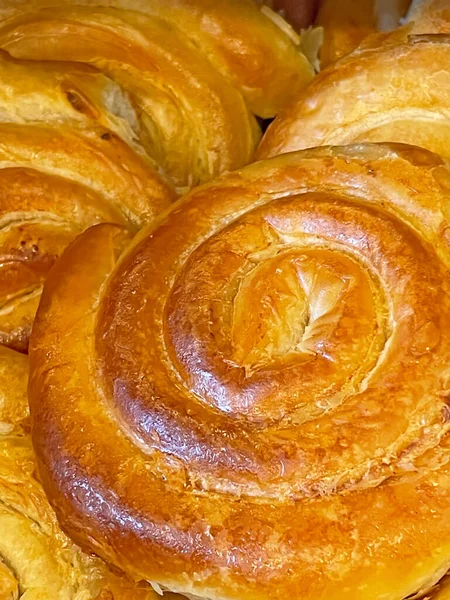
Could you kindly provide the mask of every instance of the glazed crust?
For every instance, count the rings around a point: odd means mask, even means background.
[[[34,443],[45,488],[63,526],[77,542],[139,578],[151,579],[172,590],[220,600],[279,600],[287,598],[342,600],[399,600],[435,585],[450,566],[449,374],[450,348],[450,260],[449,167],[444,160],[425,150],[399,144],[314,149],[257,163],[193,191],[123,251],[123,229],[105,224],[89,229],[69,247],[48,278],[32,336],[30,396]]]
[[[20,351],[26,351],[32,323],[46,275],[65,247],[82,231],[100,221],[118,223],[131,230],[137,230],[169,205],[176,193],[165,183],[140,145],[133,108],[115,83],[88,67],[63,63],[47,64],[16,61],[0,53],[0,264],[0,342]]]
[[[111,572],[101,560],[84,554],[61,530],[36,475],[34,455],[31,445],[27,397],[28,361],[27,357],[0,346],[0,391],[2,399],[0,406],[0,596],[3,600],[17,600],[22,597],[31,600],[156,600],[157,596],[148,586],[135,584],[132,580]]]
[[[158,173],[158,168],[143,151],[135,111],[126,94],[110,79],[87,66],[77,64],[30,62],[11,59],[5,52],[0,52],[0,108],[1,114],[0,169],[7,167],[26,167],[52,175],[58,175],[72,182],[81,184],[104,198],[103,203],[120,215],[122,220],[130,223],[135,228],[139,228],[167,207],[176,196],[172,188]]]
[[[278,154],[321,145],[361,142],[399,142],[419,145],[446,157],[450,157],[450,72],[445,66],[450,59],[450,37],[437,35],[425,36],[412,36],[410,27],[390,34],[381,34],[374,36],[357,51],[326,69],[313,81],[291,106],[279,116],[269,128],[257,153],[257,158],[266,158]]]
[[[239,167],[249,162],[261,133],[252,112],[262,117],[273,117],[313,75],[313,69],[294,42],[300,39],[292,32],[291,38],[250,0],[219,2],[208,0],[153,0],[144,4],[135,0],[58,1],[40,0],[33,2],[2,2],[3,19],[0,25],[0,46],[15,57],[48,60],[64,60],[89,63],[110,77],[126,90],[137,107],[145,149],[179,188],[189,187],[208,180],[221,172]],[[77,42],[83,36],[83,45]]]
[[[255,10],[255,3],[251,0],[145,0],[42,0],[3,0],[0,10],[6,16],[16,9],[28,11],[32,8],[71,6],[110,7],[139,12],[163,19],[182,31],[227,79],[233,82],[245,97],[251,111],[263,118],[273,117],[289,102],[295,92],[312,78],[314,72],[299,50],[297,36],[285,24],[282,29],[276,24],[281,21],[272,18],[269,10]]]

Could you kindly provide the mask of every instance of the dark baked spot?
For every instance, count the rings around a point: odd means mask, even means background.
[[[94,105],[90,102],[88,98],[83,95],[79,90],[75,90],[71,87],[70,89],[65,89],[64,91],[67,99],[73,109],[80,113],[92,119],[97,119],[99,115],[98,111]]]

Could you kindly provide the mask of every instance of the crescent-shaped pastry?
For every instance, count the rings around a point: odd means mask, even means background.
[[[263,117],[272,117],[313,75],[313,69],[294,42],[300,40],[286,23],[294,41],[258,8],[252,0],[215,3],[210,0],[153,0],[145,4],[135,0],[62,2],[40,1],[33,3],[3,2],[3,18],[0,24],[0,47],[19,58],[84,62],[93,65],[127,90],[137,108],[145,149],[179,188],[191,186],[249,162],[260,137],[260,129],[251,111]]]
[[[355,50],[368,35],[382,31],[389,31],[399,26],[402,17],[404,17],[410,4],[410,0],[321,0],[316,25],[323,27],[324,31],[324,40],[320,54],[322,68]]]
[[[83,65],[22,63],[0,53],[0,342],[21,351],[27,350],[29,335],[45,277],[56,259],[73,239],[86,228],[103,221],[118,223],[133,231],[151,220],[174,199],[174,192],[163,180],[140,147],[134,112],[128,100],[118,86],[104,76]]]
[[[28,359],[24,356],[0,346],[0,569],[0,599],[5,600],[18,600],[22,598],[29,600],[156,600],[157,596],[148,586],[135,584],[132,580],[114,573],[99,559],[85,554],[62,532],[35,473],[36,469],[29,431],[29,418],[26,388],[28,376]]]
[[[278,154],[317,146],[355,143],[360,142],[403,142],[421,146],[446,157],[450,157],[450,66],[450,38],[443,36],[410,36],[407,28],[388,34],[376,36],[352,54],[324,70],[305,90],[290,107],[283,112],[270,126],[257,153],[257,158],[266,158]]]
[[[34,443],[45,490],[63,526],[77,542],[134,576],[198,598],[229,600],[318,600],[401,600],[432,587],[450,567],[450,168],[442,158],[419,148],[400,145],[364,145],[345,148],[321,148],[257,163],[193,191],[151,227],[141,232],[124,253],[123,229],[106,223],[89,229],[70,246],[48,277],[32,335],[30,397]]]

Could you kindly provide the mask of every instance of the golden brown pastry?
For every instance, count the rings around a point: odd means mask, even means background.
[[[0,557],[0,600],[17,600],[21,598],[28,600],[155,600],[159,597],[147,586],[135,583],[130,579],[111,572],[101,560],[82,553],[61,530],[39,482],[36,478],[34,456],[31,445],[26,387],[28,375],[28,358],[0,346]]]
[[[249,162],[260,136],[260,130],[252,111],[260,117],[272,117],[313,75],[313,69],[298,47],[298,37],[285,22],[283,31],[276,23],[281,18],[265,7],[263,13],[252,0],[231,0],[219,2],[208,0],[154,0],[144,3],[137,0],[78,0],[25,2],[11,0],[1,4],[3,17],[0,23],[0,47],[19,58],[84,62],[94,66],[127,90],[138,109],[139,124],[145,149],[179,187],[190,186],[209,179],[223,171],[238,167]]]
[[[322,68],[353,51],[368,35],[382,31],[389,31],[398,27],[410,4],[410,0],[322,0],[320,6],[316,24],[324,28],[324,42],[322,46],[320,55]]]
[[[29,334],[45,277],[58,256],[73,238],[91,225],[104,221],[119,223],[134,231],[151,220],[174,199],[174,192],[162,179],[139,145],[139,138],[134,129],[136,118],[130,103],[118,86],[104,76],[83,65],[27,63],[13,60],[3,53],[0,57],[0,342],[21,351],[27,350]]]
[[[0,169],[7,167],[25,167],[60,176],[70,181],[81,184],[104,198],[103,203],[108,205],[138,229],[168,206],[175,196],[172,189],[157,172],[158,167],[145,154],[142,149],[136,114],[127,95],[110,79],[87,66],[76,64],[17,61],[0,52]]]
[[[450,600],[450,578],[447,574],[435,587],[429,594],[428,597],[426,595],[423,600]]]
[[[448,574],[436,587],[434,594],[430,594],[430,598],[433,600],[450,600],[450,578]],[[426,596],[423,600],[427,600]]]
[[[281,114],[269,128],[257,153],[258,158],[266,158],[278,154],[323,145],[347,144],[357,142],[400,142],[418,145],[450,158],[450,39],[445,36],[411,36],[407,27],[392,33],[376,36],[352,54],[331,66],[317,77],[288,109]]]
[[[450,34],[450,5],[448,0],[413,0],[408,16],[408,21],[414,22],[414,33],[433,33]]]
[[[255,164],[193,191],[155,224],[142,231],[124,253],[123,229],[103,224],[89,229],[70,246],[47,279],[32,336],[30,393],[34,443],[46,491],[65,529],[82,545],[134,576],[195,597],[225,600],[318,600],[398,600],[433,587],[450,566],[450,208],[450,168],[443,159],[423,149],[400,145],[359,145],[347,148],[322,148],[283,156]]]

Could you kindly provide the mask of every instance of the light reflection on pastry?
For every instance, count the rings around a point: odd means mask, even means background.
[[[155,225],[143,231],[122,255],[122,229],[102,224],[86,231],[70,246],[47,279],[30,346],[33,437],[46,492],[60,519],[77,542],[133,575],[200,598],[279,600],[288,598],[342,600],[399,600],[433,587],[450,566],[450,370],[450,169],[443,159],[423,149],[400,145],[364,145],[346,148],[320,148],[256,163],[191,192]]]
[[[388,34],[380,34],[369,39],[355,52],[324,70],[270,126],[257,153],[258,158],[264,158],[278,154],[321,145],[347,144],[357,142],[400,142],[418,145],[450,158],[450,69],[446,65],[450,64],[450,39],[446,36],[411,36],[410,26]]]
[[[414,27],[413,31],[416,33],[441,33],[450,34],[450,5],[448,0],[413,0],[408,16],[408,21],[414,22]]]
[[[15,61],[1,52],[0,57],[0,343],[26,352],[33,319],[47,272],[67,245],[86,228],[103,221],[119,223],[134,231],[167,207],[175,195],[170,186],[163,181],[157,170],[140,146],[135,114],[126,96],[111,80],[84,65],[27,63]]]
[[[2,3],[3,19],[0,25],[0,46],[16,57],[29,59],[64,60],[90,63],[126,89],[137,107],[143,141],[146,150],[178,187],[191,186],[249,162],[261,132],[252,113],[265,118],[274,116],[313,75],[313,69],[291,38],[270,19],[250,0],[237,0],[215,4],[205,0],[154,0],[144,5],[136,0],[63,2],[41,1],[23,3],[12,0]]]
[[[28,374],[28,360],[25,356],[0,346],[0,583],[0,600],[122,600],[155,600],[159,597],[147,586],[135,583],[131,580],[109,570],[101,560],[84,554],[61,530],[35,473],[35,464],[29,431],[29,419],[26,389]]]

